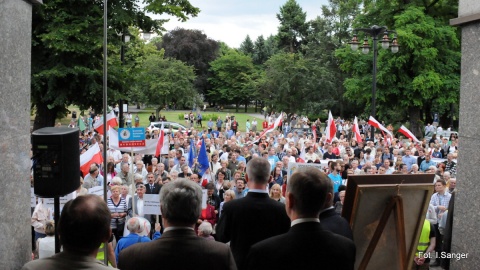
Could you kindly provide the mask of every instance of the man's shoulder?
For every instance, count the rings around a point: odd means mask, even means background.
[[[47,269],[51,270],[64,269],[69,269],[76,270],[74,269],[95,270],[110,270],[114,268],[106,266],[101,262],[93,258],[82,256],[78,256],[66,255],[62,252],[51,257],[32,261],[25,264],[22,268],[22,270],[40,270]]]

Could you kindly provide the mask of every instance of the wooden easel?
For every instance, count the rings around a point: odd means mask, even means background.
[[[365,270],[366,269],[378,243],[387,223],[390,216],[393,212],[395,220],[396,236],[400,259],[400,269],[407,269],[407,264],[405,232],[405,225],[403,204],[403,200],[397,191],[397,195],[393,196],[389,201],[383,212],[383,213],[367,249],[358,269],[361,270]]]

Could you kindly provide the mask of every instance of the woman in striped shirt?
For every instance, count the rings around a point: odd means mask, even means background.
[[[115,236],[117,243],[123,236],[124,229],[125,223],[125,218],[127,214],[127,203],[120,195],[120,186],[112,186],[111,188],[112,196],[108,199],[107,204],[111,214],[111,224],[112,232]]]

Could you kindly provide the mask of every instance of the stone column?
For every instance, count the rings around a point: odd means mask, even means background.
[[[478,171],[480,160],[480,112],[479,108],[480,100],[480,0],[459,0],[459,18],[451,20],[451,24],[460,26],[462,31],[461,87],[460,96],[460,118],[459,137],[460,141],[457,174],[457,192],[455,200],[452,240],[452,253],[468,253],[468,257],[459,260],[451,259],[451,269],[480,269],[480,253],[479,248],[480,236],[479,232],[480,224],[480,183]]]
[[[20,269],[31,257],[31,232],[30,219],[31,215],[30,202],[30,126],[31,54],[32,4],[42,1],[10,0],[0,0],[0,62],[0,181],[1,185],[0,192],[0,269]]]

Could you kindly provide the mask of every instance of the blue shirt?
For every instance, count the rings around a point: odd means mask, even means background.
[[[117,263],[118,263],[118,261],[119,253],[124,249],[128,247],[137,243],[149,242],[151,241],[149,237],[145,236],[138,236],[140,235],[134,233],[130,233],[130,234],[120,239],[117,244],[115,250],[115,255]],[[159,234],[161,233],[156,231],[154,234],[153,240],[160,238],[161,234]]]
[[[271,166],[271,171],[273,171],[274,167],[275,169],[276,163],[280,161],[277,155],[271,155],[273,156],[268,156],[268,160]]]
[[[429,169],[430,166],[436,166],[436,163],[431,160],[428,163],[425,159],[421,164],[420,166],[420,170],[423,172],[424,172]]]
[[[342,178],[340,174],[335,175],[331,173],[327,176],[332,180],[334,188],[334,193],[339,191],[338,190],[338,189],[342,183]]]
[[[411,167],[412,165],[417,163],[416,159],[412,156],[410,155],[408,156],[406,155],[402,157],[402,162],[407,165],[408,170],[411,170]]]

